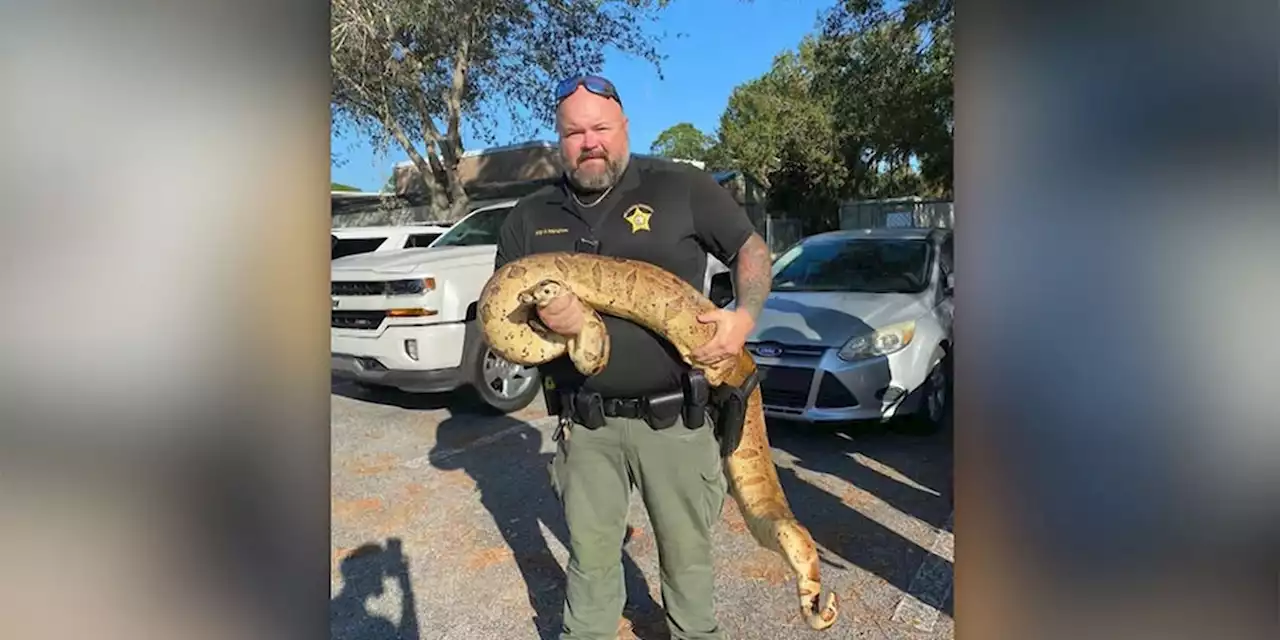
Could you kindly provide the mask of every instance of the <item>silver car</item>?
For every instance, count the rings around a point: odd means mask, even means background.
[[[761,369],[761,387],[766,416],[810,422],[880,420],[910,414],[922,427],[933,428],[940,424],[949,398],[953,308],[953,233],[947,229],[911,229],[840,230],[808,237],[779,256],[773,267],[772,292],[747,345]]]

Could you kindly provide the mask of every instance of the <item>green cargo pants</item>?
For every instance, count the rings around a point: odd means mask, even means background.
[[[681,421],[666,430],[655,430],[639,419],[609,418],[605,426],[594,431],[573,423],[566,427],[550,467],[552,484],[563,505],[570,536],[566,602],[561,640],[615,640],[626,598],[621,559],[632,486],[638,488],[650,518],[660,560],[661,598],[673,640],[724,640],[714,612],[714,585],[710,533],[720,516],[727,489],[717,443],[709,421],[700,429],[688,430]]]

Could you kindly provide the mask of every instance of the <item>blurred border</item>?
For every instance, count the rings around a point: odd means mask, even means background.
[[[320,637],[327,622],[328,382],[327,364],[327,6],[311,3],[79,2],[6,6],[0,26],[5,61],[2,288],[11,310],[4,318],[0,581],[0,637]],[[1269,328],[1277,306],[1277,8],[1274,3],[987,3],[966,4],[957,14],[959,357],[957,364],[957,638],[1042,638],[1274,639],[1279,495],[1273,381],[1280,359]]]
[[[1137,2],[1094,4],[984,1],[965,4],[957,12],[957,284],[956,447],[957,488],[956,637],[987,640],[1036,638],[1247,639],[1275,637],[1280,523],[1280,443],[1271,385],[1280,350],[1268,327],[1280,308],[1276,298],[1280,231],[1276,3]]]
[[[0,547],[0,637],[324,638],[328,623],[328,322],[328,5],[302,2],[134,3],[111,1],[9,4],[0,21],[5,63],[4,138],[3,292],[12,312],[3,319],[4,416],[0,446],[0,510],[5,520]]]

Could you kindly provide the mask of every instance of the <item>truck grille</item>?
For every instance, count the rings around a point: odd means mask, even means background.
[[[406,280],[380,281],[331,281],[331,295],[338,296],[417,295],[426,292],[425,283],[420,279],[408,279]]]
[[[386,315],[386,311],[368,310],[342,310],[331,312],[331,328],[376,330],[381,324]]]
[[[380,295],[384,294],[386,290],[386,284],[383,282],[340,282],[336,281],[331,283],[331,294],[334,296],[357,296]]]
[[[769,366],[762,371],[764,376],[760,383],[761,394],[764,404],[777,407],[805,408],[814,373],[813,369],[801,367],[779,366]]]

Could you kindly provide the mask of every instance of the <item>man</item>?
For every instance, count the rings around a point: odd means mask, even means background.
[[[562,640],[614,640],[626,598],[620,562],[632,486],[638,488],[651,519],[660,556],[662,602],[675,640],[723,639],[714,611],[710,531],[720,515],[726,490],[716,436],[699,405],[681,414],[691,403],[682,390],[698,382],[667,340],[622,318],[603,317],[612,342],[611,360],[602,372],[585,379],[565,357],[541,367],[549,385],[548,406],[563,417],[556,435],[558,451],[551,465],[552,483],[563,505],[571,540]],[[708,173],[685,165],[630,156],[627,119],[615,86],[597,75],[566,79],[557,87],[556,121],[564,179],[519,201],[500,230],[496,266],[529,254],[554,251],[590,252],[650,262],[702,289],[709,253],[735,269],[737,310],[713,310],[698,319],[716,325],[714,337],[692,354],[697,361],[711,363],[736,355],[744,345],[769,292],[771,273],[768,249],[737,202]],[[537,312],[542,323],[557,334],[574,335],[582,329],[583,303],[567,294]],[[657,416],[656,407],[674,397],[677,418]]]

